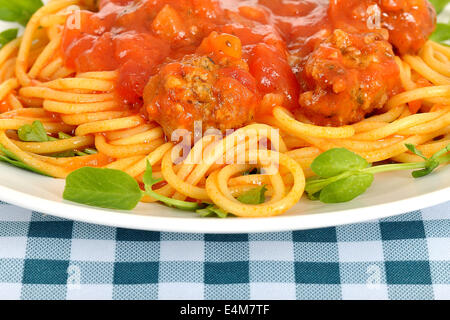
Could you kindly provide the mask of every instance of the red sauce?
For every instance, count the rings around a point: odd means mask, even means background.
[[[331,69],[321,68],[320,81],[306,71],[309,65],[326,62],[325,51],[314,54],[324,42],[332,43],[333,31],[338,28],[350,33],[383,32],[379,30],[368,30],[365,12],[370,5],[378,5],[382,12],[382,27],[389,30],[390,40],[399,53],[418,51],[434,27],[435,16],[427,0],[332,0],[330,6],[327,0],[114,0],[100,0],[97,12],[83,11],[81,17],[81,29],[64,28],[62,50],[66,65],[80,72],[110,70],[119,70],[118,94],[124,106],[138,108],[142,106],[144,89],[150,78],[165,69],[166,64],[184,60],[187,55],[213,55],[214,47],[202,52],[199,48],[203,41],[214,31],[220,34],[226,33],[240,39],[242,63],[239,68],[229,71],[229,76],[222,75],[217,78],[235,79],[237,83],[220,83],[219,91],[225,86],[235,86],[237,95],[248,95],[235,98],[242,103],[249,99],[249,93],[239,87],[251,83],[250,92],[260,99],[267,93],[282,94],[284,107],[303,110],[316,122],[334,125],[356,121],[374,108],[369,108],[356,117],[346,116],[352,112],[339,112],[339,108],[347,108],[348,95],[337,95],[326,80],[339,78],[341,89],[350,88],[363,77],[366,84],[391,76],[390,83],[380,83],[380,89],[392,94],[398,81],[398,70],[392,60],[383,59],[381,64],[374,63],[364,67],[363,72],[347,81],[345,77],[337,77]],[[333,101],[335,110],[322,110],[326,105],[305,107],[305,93],[315,96],[319,91]],[[358,73],[362,67],[334,61],[348,74]],[[358,38],[357,45],[364,51],[364,41]],[[329,120],[337,114],[341,117],[339,121]],[[378,51],[372,48],[369,53],[377,55]],[[183,69],[173,67],[178,73]],[[411,22],[417,26],[411,29]],[[321,58],[313,61],[315,55]]]
[[[436,20],[436,14],[433,7],[428,1],[419,0],[330,0],[330,14],[335,28],[343,28],[349,31],[363,31],[367,30],[367,8],[375,4],[378,6],[380,13],[380,26],[385,29],[389,30],[389,40],[396,48],[400,54],[413,53],[417,52],[423,45],[426,41],[429,35],[434,31]]]
[[[114,161],[114,159],[108,156],[101,153],[97,153],[97,154],[80,157],[74,157],[69,161],[64,164],[64,167],[70,171],[73,171],[83,167],[89,166],[90,167],[102,167]]]
[[[7,102],[6,101],[2,101],[0,104],[0,114],[3,113],[7,112],[11,110],[11,108]]]

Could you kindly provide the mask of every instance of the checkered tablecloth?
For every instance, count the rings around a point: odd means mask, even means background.
[[[276,233],[227,235],[214,235],[147,232],[113,228],[64,220],[0,203],[0,299],[234,299],[450,299],[450,202],[442,205],[383,220],[366,223],[314,230]]]

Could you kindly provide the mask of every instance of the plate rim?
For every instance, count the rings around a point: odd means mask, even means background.
[[[280,216],[264,218],[236,218],[228,219],[214,218],[202,219],[202,224],[198,223],[198,219],[178,217],[171,217],[149,216],[134,214],[132,212],[91,207],[66,201],[58,202],[16,190],[0,185],[0,200],[13,205],[33,211],[69,220],[111,227],[150,231],[205,234],[227,234],[250,233],[279,232],[313,229],[360,223],[399,215],[433,206],[447,202],[450,186],[410,198],[364,207],[340,210],[323,213],[309,214],[290,216]],[[339,213],[339,220],[334,218]]]
[[[193,233],[215,233],[219,234],[248,233],[277,232],[312,229],[359,223],[395,216],[441,204],[449,201],[450,185],[437,190],[408,198],[363,207],[331,211],[323,213],[281,216],[265,218],[236,218],[226,219],[214,218],[202,219],[200,224],[198,219],[178,217],[145,216],[126,211],[118,211],[91,207],[61,200],[62,201],[51,200],[0,185],[0,200],[25,209],[51,215],[60,218],[88,223],[113,227],[166,232]],[[438,21],[445,21],[450,16],[450,3],[438,17]],[[21,27],[17,24],[0,21],[0,32],[8,27]],[[340,219],[335,219],[338,214]]]

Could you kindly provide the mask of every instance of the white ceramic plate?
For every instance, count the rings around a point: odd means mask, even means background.
[[[450,166],[440,169],[431,175],[420,179],[413,179],[409,172],[399,172],[378,174],[372,186],[368,192],[349,203],[328,205],[310,201],[304,198],[287,213],[279,217],[255,219],[231,218],[224,219],[214,218],[200,218],[194,214],[176,210],[157,204],[139,204],[137,208],[131,212],[106,210],[71,203],[61,199],[65,181],[40,176],[0,163],[0,200],[25,208],[68,219],[117,227],[160,231],[206,233],[237,233],[283,231],[326,227],[359,222],[391,216],[439,204],[450,200]],[[450,16],[450,4],[445,13],[438,18],[440,22],[447,22]],[[12,26],[0,21],[0,31]]]
[[[237,218],[200,218],[193,213],[176,210],[157,204],[139,204],[137,208],[131,212],[99,209],[67,202],[61,199],[65,181],[45,177],[0,163],[0,200],[29,209],[68,219],[117,227],[160,231],[206,233],[238,233],[284,231],[325,227],[359,222],[391,216],[435,205],[450,200],[450,166],[441,168],[431,175],[420,179],[413,179],[409,172],[398,172],[378,174],[372,186],[368,192],[349,203],[328,205],[303,199],[287,213],[279,217],[251,219]]]

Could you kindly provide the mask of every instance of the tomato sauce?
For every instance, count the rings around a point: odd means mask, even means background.
[[[7,112],[11,110],[11,108],[6,101],[2,101],[0,104],[0,114],[3,113]]]
[[[331,69],[322,68],[319,81],[305,70],[311,65],[321,63],[328,59],[321,54],[321,60],[314,60],[314,51],[339,28],[349,32],[383,32],[366,28],[368,18],[364,13],[370,5],[377,5],[382,13],[383,30],[389,33],[389,38],[398,53],[415,52],[421,47],[434,28],[435,18],[427,0],[333,0],[325,0],[105,0],[100,0],[96,11],[81,11],[81,28],[76,29],[66,26],[63,33],[62,52],[66,65],[78,72],[118,70],[117,92],[125,108],[139,108],[143,106],[144,88],[152,77],[156,75],[169,63],[183,60],[186,56],[206,54],[199,51],[201,44],[213,31],[234,36],[240,40],[241,64],[228,74],[240,84],[234,83],[237,95],[244,94],[248,97],[236,97],[237,101],[253,100],[249,93],[239,87],[251,83],[250,93],[260,100],[269,93],[283,96],[283,106],[290,109],[305,109],[314,122],[333,125],[357,121],[360,117],[345,116],[350,112],[339,112],[338,108],[346,108],[348,95],[339,95],[339,90],[349,88],[344,77],[338,77],[342,88],[335,92],[329,88],[326,79],[336,78]],[[382,82],[383,78],[388,77],[399,83],[396,66],[393,60],[384,60],[384,65],[377,64],[375,56],[369,67],[365,66],[364,75],[367,84],[371,79]],[[334,102],[334,112],[321,112],[325,105],[305,107],[305,92],[314,100],[319,90]],[[341,64],[341,69],[349,75],[359,71],[360,66]],[[380,83],[379,89],[387,91],[387,97],[394,92],[395,84]],[[339,114],[339,121],[326,120]],[[410,28],[411,18],[417,27]],[[377,55],[377,50],[371,48],[370,53]],[[391,67],[390,71],[384,72],[385,67]],[[371,112],[372,107],[360,115]],[[234,81],[227,80],[228,87]],[[383,95],[379,91],[373,95]],[[390,44],[386,41],[389,52]]]
[[[421,0],[331,0],[329,14],[334,23],[334,28],[342,28],[351,31],[362,31],[367,30],[368,24],[368,19],[367,14],[368,8],[376,4],[380,17],[379,21],[380,27],[384,28],[389,31],[389,40],[397,49],[400,54],[413,53],[417,52],[423,45],[426,41],[428,37],[434,30],[436,22],[436,14],[434,9],[430,2]],[[369,23],[373,24],[377,23],[376,19],[372,19]],[[372,11],[375,18],[375,10],[371,8]]]

